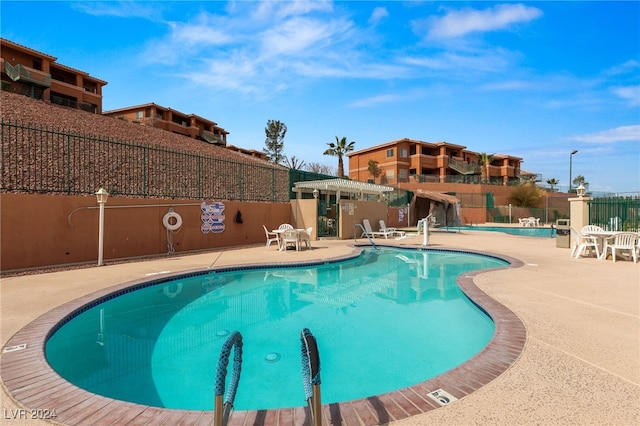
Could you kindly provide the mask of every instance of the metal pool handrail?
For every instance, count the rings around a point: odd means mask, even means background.
[[[361,224],[358,223],[354,225],[354,241],[358,240],[357,239],[356,228],[360,228],[371,244],[374,248],[377,248],[376,244],[373,241],[369,234],[364,228]]]
[[[321,395],[320,386],[321,382],[320,373],[320,361],[316,339],[308,329],[304,328],[301,332],[301,353],[302,377],[305,394],[306,399],[311,412],[312,424],[315,426],[320,426],[322,423],[321,400]]]
[[[232,410],[238,385],[240,378],[242,359],[242,335],[237,331],[233,331],[221,348],[215,379],[214,402],[214,426],[223,426],[227,424]],[[229,389],[223,403],[223,399],[225,388],[225,382],[230,352],[233,347],[235,347],[234,356],[234,362],[229,385]]]

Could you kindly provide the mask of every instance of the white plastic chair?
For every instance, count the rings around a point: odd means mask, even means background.
[[[294,227],[292,225],[288,224],[284,223],[286,224],[281,224],[278,229],[279,230],[285,230],[294,229]]]
[[[591,251],[595,250],[597,257],[600,257],[599,246],[598,242],[596,237],[590,236],[586,236],[578,231],[573,227],[571,227],[571,234],[573,242],[572,247],[571,256],[578,258],[582,255],[587,248]]]
[[[272,242],[276,242],[278,246],[279,249],[280,247],[279,238],[277,234],[268,230],[264,224],[263,226],[267,240],[266,243],[266,248],[264,249],[268,250]]]
[[[613,238],[613,243],[607,244],[606,251],[611,250],[612,257],[614,264],[616,261],[616,250],[623,251],[629,251],[635,263],[637,263],[638,257],[637,251],[637,247],[638,235],[632,232],[622,232],[617,234]],[[604,258],[606,259],[608,253],[604,252]]]
[[[397,230],[397,228],[393,227],[387,227],[385,221],[383,220],[379,220],[380,230],[380,232],[390,232],[392,236],[393,235],[404,236],[406,232]]]
[[[373,230],[370,223],[368,219],[363,219],[363,226],[365,230],[366,231],[362,233],[361,237],[368,235],[371,237],[375,238],[377,236],[383,236],[387,239],[389,235],[392,235],[392,232],[387,232],[381,231],[377,232]]]
[[[283,232],[281,242],[281,250],[286,250],[289,245],[295,246],[297,252],[299,251],[300,244],[299,235],[298,231],[292,228],[291,229],[287,229]]]
[[[586,225],[581,229],[582,234],[586,234],[589,232],[594,231],[599,232],[603,231],[603,228],[600,227],[595,225]]]
[[[304,243],[306,246],[306,248],[310,249],[311,247],[311,236],[313,228],[309,226],[305,231],[301,231],[299,232],[299,236],[300,244]]]

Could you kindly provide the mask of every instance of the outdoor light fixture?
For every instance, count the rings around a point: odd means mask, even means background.
[[[577,191],[577,193],[578,197],[582,198],[584,196],[585,192],[586,189],[582,183],[578,186]]]
[[[313,195],[314,199],[318,199],[319,195],[319,191],[316,189],[313,190]]]
[[[572,177],[572,156],[577,153],[578,153],[578,150],[573,150],[570,154],[570,163],[569,182],[569,188],[568,193],[571,193]]]
[[[104,205],[106,204],[109,194],[104,188],[100,188],[95,194],[99,205],[99,223],[98,262],[98,266],[103,266],[103,249],[104,227]]]

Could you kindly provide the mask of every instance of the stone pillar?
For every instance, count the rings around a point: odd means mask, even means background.
[[[570,203],[570,224],[575,230],[579,231],[585,226],[589,224],[589,213],[588,202],[592,199],[589,197],[578,197],[576,198],[569,198],[568,200]]]

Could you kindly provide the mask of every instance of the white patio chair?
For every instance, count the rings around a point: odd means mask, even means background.
[[[278,246],[279,249],[280,247],[280,242],[279,238],[277,234],[268,230],[264,224],[263,226],[267,240],[266,243],[266,248],[264,249],[268,250],[272,242],[276,242]]]
[[[377,236],[383,236],[387,239],[389,235],[392,235],[392,232],[374,231],[373,230],[370,223],[368,219],[363,219],[363,226],[365,230],[362,234],[361,237],[367,235],[373,238]]]
[[[278,228],[278,230],[283,230],[294,229],[294,227],[292,225],[288,224],[284,223],[286,224],[281,224]]]
[[[286,251],[287,247],[291,245],[295,248],[298,252],[300,247],[299,232],[293,228],[291,229],[287,229],[283,232],[281,242],[281,249]]]
[[[633,259],[634,263],[637,263],[638,257],[637,249],[638,235],[632,232],[623,232],[616,234],[613,238],[613,243],[607,243],[606,251],[611,250],[612,257],[614,264],[616,261],[616,250],[620,251],[629,251]],[[608,253],[604,252],[604,258],[606,259]]]
[[[571,227],[572,246],[571,257],[575,256],[577,258],[584,254],[585,250],[589,249],[591,254],[595,248],[596,257],[600,257],[599,246],[598,242],[596,237],[590,236],[586,236],[581,233],[573,227]]]
[[[596,225],[587,225],[582,228],[581,232],[586,235],[587,234],[592,231],[600,232],[604,229]]]
[[[306,248],[310,249],[311,247],[311,236],[313,228],[311,227],[310,227],[303,231],[299,231],[299,238],[301,246],[304,242]]]
[[[387,227],[385,221],[383,220],[379,220],[380,229],[378,230],[381,232],[390,232],[392,236],[393,235],[404,236],[406,232],[398,230],[394,227]]]
[[[524,227],[528,226],[529,224],[528,220],[523,218],[518,218],[519,224],[519,226]]]

